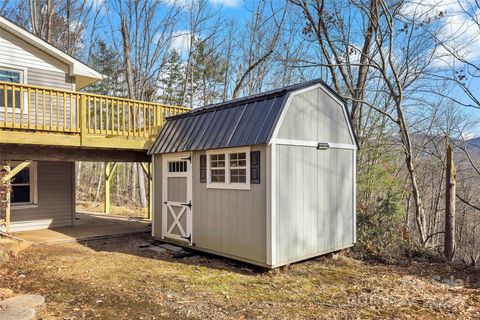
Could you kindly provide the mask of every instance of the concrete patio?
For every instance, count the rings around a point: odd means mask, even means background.
[[[111,237],[116,236],[132,234],[149,232],[148,225],[150,221],[144,220],[140,220],[129,218],[98,213],[81,212],[77,212],[76,217],[75,225],[71,227],[64,227],[52,229],[33,230],[14,233],[14,236],[34,244],[46,244],[70,242],[75,242],[85,240]]]

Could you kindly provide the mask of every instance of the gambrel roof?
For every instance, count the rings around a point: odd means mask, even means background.
[[[320,79],[310,81],[274,90],[196,109],[186,113],[167,118],[165,125],[159,134],[154,144],[149,150],[149,154],[167,153],[226,148],[263,144],[269,143],[277,123],[288,99],[290,93],[319,85],[325,88],[344,104],[342,98],[332,89]]]

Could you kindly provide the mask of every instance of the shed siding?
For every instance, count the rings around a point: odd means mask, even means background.
[[[200,183],[200,156],[204,152],[194,152],[193,173],[193,241],[198,247],[223,254],[259,262],[264,265],[266,258],[266,182],[265,170],[261,170],[261,184],[251,184],[251,190],[233,190],[207,189],[206,183]],[[262,146],[252,146],[251,151],[261,150],[261,167],[266,168],[266,148]]]
[[[276,181],[273,191],[276,210],[275,220],[276,232],[273,236],[276,243],[276,254],[275,265],[284,264],[350,246],[354,243],[354,216],[355,212],[354,203],[354,151],[334,149],[319,151],[311,147],[278,145],[274,156]]]
[[[261,150],[261,184],[252,184],[250,190],[207,189],[206,183],[200,183],[200,156],[204,151],[193,152],[193,182],[192,239],[196,248],[223,255],[258,263],[264,265],[266,261],[266,169],[266,146],[252,146],[250,151]],[[154,206],[153,235],[161,238],[162,201],[162,181],[161,156],[156,155],[154,159]]]
[[[163,201],[162,196],[163,181],[162,174],[163,176],[162,163],[162,155],[154,155],[152,158],[154,179],[153,177],[153,203],[152,226],[152,236],[157,237],[161,237],[162,225],[162,205]]]
[[[349,125],[345,117],[343,104],[335,98],[331,93],[320,87],[293,96],[289,104],[284,118],[277,135],[276,138],[285,139],[314,141],[323,142],[349,144],[355,144],[349,132]]]
[[[40,161],[38,164],[38,182],[37,186],[38,190],[38,206],[34,208],[22,209],[17,209],[13,208],[11,213],[12,223],[11,227],[13,232],[28,230],[41,229],[65,226],[70,226],[73,224],[74,196],[74,162],[52,162]]]

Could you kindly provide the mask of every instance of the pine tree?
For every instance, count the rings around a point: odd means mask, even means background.
[[[202,104],[204,105],[217,102],[221,99],[221,91],[220,87],[223,86],[225,73],[226,63],[225,58],[219,53],[215,51],[215,47],[212,45],[208,46],[208,43],[199,39],[195,43],[194,57],[195,59],[193,74],[193,91],[190,87],[190,93],[194,91],[194,96],[192,97],[197,104]]]
[[[179,105],[182,103],[181,90],[181,85],[184,80],[184,69],[180,54],[176,50],[172,50],[169,55],[167,59],[162,77],[159,81],[160,88],[160,100],[164,103],[172,105]]]
[[[104,79],[88,87],[86,91],[104,95],[120,97],[126,97],[126,93],[124,75],[122,68],[120,53],[111,48],[102,40],[98,40],[95,44],[94,49],[90,58],[90,65],[104,76]]]

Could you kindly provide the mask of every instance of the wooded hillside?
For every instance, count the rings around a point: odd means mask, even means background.
[[[480,264],[480,154],[478,121],[480,72],[479,24],[480,4],[471,0],[423,4],[417,1],[351,0],[328,1],[316,0],[263,1],[153,0],[122,0],[106,1],[84,0],[4,0],[0,6],[0,13],[91,66],[106,76],[103,81],[86,89],[91,92],[182,106],[197,107],[321,77],[345,98],[360,145],[357,167],[358,197],[358,254],[385,259],[406,256],[428,255],[443,258],[446,238],[454,260],[470,265]],[[147,205],[144,173],[138,164],[121,164],[115,172],[112,194],[115,205],[143,207]],[[77,163],[78,201],[102,202],[102,163]],[[446,192],[453,184],[447,182],[447,167],[447,143],[452,146],[456,172],[456,194],[447,201]],[[451,217],[447,224],[444,217]]]

